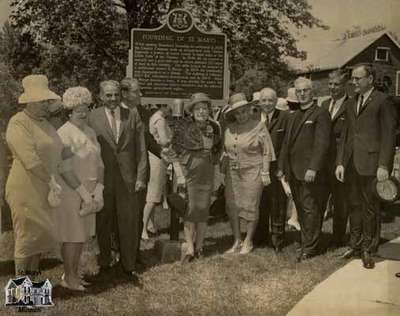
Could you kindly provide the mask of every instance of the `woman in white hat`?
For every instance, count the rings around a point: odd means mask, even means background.
[[[64,274],[60,285],[73,290],[84,291],[87,284],[81,277],[79,271],[79,261],[81,256],[83,244],[95,235],[95,213],[101,210],[103,206],[103,189],[104,167],[101,156],[100,147],[94,130],[87,125],[87,118],[92,100],[92,96],[88,89],[81,87],[74,87],[66,90],[63,96],[64,107],[69,113],[69,120],[57,130],[64,146],[62,163],[59,170],[63,179],[60,183],[62,188],[61,202],[56,215],[59,238],[62,244],[61,251],[64,264]]]
[[[203,257],[203,246],[211,202],[211,197],[214,185],[214,165],[218,163],[220,148],[220,130],[218,124],[209,118],[212,113],[210,97],[203,93],[196,93],[192,95],[186,109],[187,113],[190,113],[190,117],[183,119],[184,128],[180,129],[178,133],[174,135],[173,146],[179,158],[180,165],[184,171],[181,177],[177,172],[177,178],[178,186],[186,186],[188,197],[188,202],[187,213],[184,219],[184,227],[185,243],[183,250],[182,263],[190,262],[195,257],[199,258]]]
[[[276,159],[271,139],[268,131],[264,123],[259,120],[253,118],[251,105],[246,99],[245,94],[239,93],[231,96],[230,103],[231,107],[225,114],[232,122],[225,131],[224,138],[224,154],[226,163],[225,174],[225,195],[227,206],[227,210],[230,220],[234,237],[234,244],[226,253],[237,253],[246,254],[252,251],[253,247],[253,238],[257,225],[259,213],[259,205],[263,187],[269,185],[271,181],[269,173],[270,162]],[[240,219],[246,223],[246,227],[247,233],[243,245],[241,240],[240,225]]]
[[[61,98],[49,89],[47,76],[41,75],[29,75],[22,80],[24,92],[19,98],[19,103],[26,105],[24,110],[11,117],[6,133],[6,140],[13,155],[13,162],[6,186],[6,198],[12,213],[15,242],[15,253],[14,251],[16,275],[35,275],[39,273],[39,263],[41,254],[52,250],[56,247],[57,239],[54,216],[55,207],[60,200],[60,188],[57,184],[58,174],[58,167],[60,163],[63,146],[55,128],[48,121],[50,104]]]

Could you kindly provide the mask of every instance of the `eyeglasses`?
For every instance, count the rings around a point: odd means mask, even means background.
[[[357,82],[361,80],[361,79],[368,78],[366,76],[360,77],[353,77],[355,76],[351,77],[351,81],[356,81]]]

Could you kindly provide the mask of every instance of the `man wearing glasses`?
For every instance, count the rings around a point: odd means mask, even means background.
[[[391,172],[395,150],[396,113],[392,103],[387,95],[374,89],[374,70],[369,65],[359,65],[352,70],[352,81],[357,96],[348,100],[346,107],[346,127],[342,135],[341,143],[338,150],[336,174],[337,179],[346,184],[348,195],[348,203],[350,219],[350,247],[341,257],[349,258],[361,255],[363,266],[368,269],[372,269],[375,265],[372,256],[378,249],[380,230],[380,205],[379,201],[372,192],[372,183],[375,178],[379,181],[387,180]]]

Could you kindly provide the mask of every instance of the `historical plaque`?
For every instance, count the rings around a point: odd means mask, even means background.
[[[226,46],[226,35],[219,33],[204,33],[196,27],[192,17],[188,11],[181,9],[175,9],[168,14],[165,24],[156,29],[132,29],[131,36],[131,46],[127,71],[127,76],[136,78],[140,81],[144,102],[151,103],[164,103],[171,99],[177,98],[188,99],[193,92],[205,92],[215,101],[223,102],[228,96],[228,74]]]

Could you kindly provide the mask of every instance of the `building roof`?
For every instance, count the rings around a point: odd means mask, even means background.
[[[388,32],[382,31],[383,32],[371,33],[366,35],[345,40],[328,41],[322,45],[319,44],[315,52],[308,52],[308,56],[306,60],[301,60],[292,58],[288,60],[289,66],[291,68],[298,73],[304,73],[328,70],[340,68],[344,66],[357,55],[367,48],[378,39],[385,35],[387,35],[400,49],[400,45],[396,41]]]

